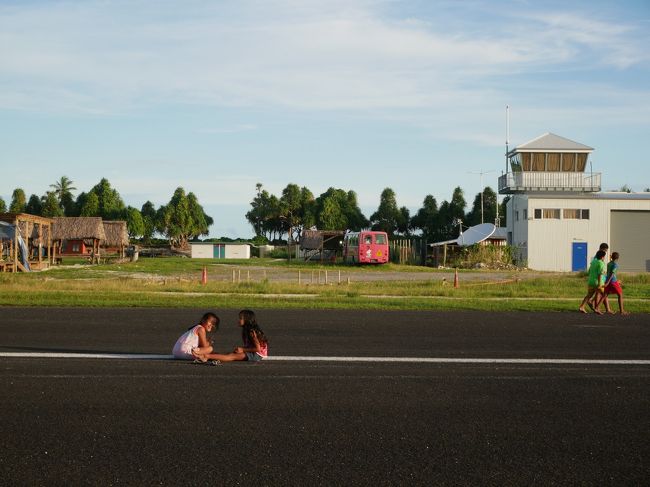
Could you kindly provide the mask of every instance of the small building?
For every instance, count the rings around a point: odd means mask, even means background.
[[[346,231],[326,230],[306,229],[302,231],[300,239],[300,255],[304,260],[335,261],[337,255],[342,255],[343,243]]]
[[[506,229],[503,227],[497,227],[493,224],[489,223],[483,223],[469,228],[463,233],[461,230],[458,238],[429,244],[432,252],[428,257],[429,262],[435,266],[446,266],[448,257],[457,256],[461,248],[477,244],[481,246],[491,245],[497,247],[505,247],[507,243],[506,240]]]
[[[106,239],[102,243],[102,250],[106,253],[118,253],[123,259],[125,255],[125,250],[129,243],[129,239],[127,225],[127,221],[104,221],[102,222]]]
[[[53,236],[52,238],[59,250],[60,256],[88,256],[94,262],[99,262],[100,243],[106,240],[106,236],[101,217],[58,217],[53,219],[54,220],[52,232]]]
[[[191,258],[214,259],[249,259],[251,255],[251,249],[250,244],[234,243],[204,242],[190,242],[191,252]]]
[[[499,178],[499,193],[511,195],[507,205],[507,238],[519,262],[534,270],[551,271],[580,271],[585,269],[601,243],[608,242],[610,250],[620,252],[620,270],[631,272],[650,271],[650,193],[601,192],[601,174],[592,172],[588,159],[594,148],[548,133],[508,152],[509,171]]]

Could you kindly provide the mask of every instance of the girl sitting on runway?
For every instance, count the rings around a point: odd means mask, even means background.
[[[242,339],[243,345],[234,348],[233,352],[226,354],[206,353],[201,349],[192,352],[195,357],[202,362],[213,361],[217,363],[235,361],[247,361],[256,362],[268,357],[268,339],[257,323],[255,313],[250,310],[241,310],[239,314],[238,326],[242,327]]]
[[[216,314],[209,312],[204,314],[199,323],[191,327],[178,338],[173,348],[173,354],[174,358],[184,360],[195,360],[194,351],[204,354],[208,354],[213,351],[212,340],[209,340],[207,334],[218,328],[220,321]]]

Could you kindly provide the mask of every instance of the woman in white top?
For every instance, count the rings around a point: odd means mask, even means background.
[[[192,353],[199,354],[210,354],[213,350],[211,342],[206,334],[218,329],[220,321],[216,314],[209,312],[204,314],[200,321],[197,325],[191,327],[179,337],[174,346],[172,351],[174,358],[184,360],[193,360],[197,357]]]

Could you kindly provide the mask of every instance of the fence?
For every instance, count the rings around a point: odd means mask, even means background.
[[[426,257],[426,241],[422,239],[399,239],[390,241],[390,261],[398,264],[415,265],[425,265]]]

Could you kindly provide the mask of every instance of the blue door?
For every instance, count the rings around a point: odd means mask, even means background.
[[[225,257],[225,245],[221,244],[215,244],[213,247],[213,258],[220,259],[226,258]]]
[[[587,268],[587,242],[572,242],[572,271],[581,271]]]

